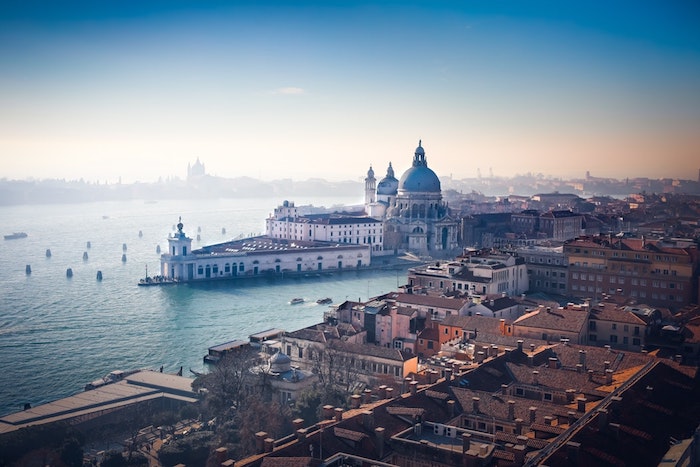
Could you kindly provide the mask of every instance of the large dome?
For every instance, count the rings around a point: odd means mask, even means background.
[[[419,141],[419,145],[414,154],[413,166],[406,171],[402,176],[399,182],[399,190],[407,192],[441,192],[441,188],[439,179],[435,173],[429,168],[428,168],[424,150]]]

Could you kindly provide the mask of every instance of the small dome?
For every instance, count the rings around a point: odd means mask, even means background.
[[[367,178],[371,179],[374,178],[375,174],[372,167],[371,165],[367,173]]]
[[[398,187],[399,182],[394,176],[394,172],[390,162],[387,172],[387,175],[378,183],[377,188],[377,195],[396,195]]]
[[[291,370],[291,358],[282,352],[276,352],[269,360],[270,370],[277,373],[283,373]]]

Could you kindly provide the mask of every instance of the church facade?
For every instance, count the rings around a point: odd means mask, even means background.
[[[449,207],[442,199],[440,180],[428,166],[424,150],[420,142],[415,151],[412,166],[404,172],[399,180],[395,179],[393,167],[390,163],[385,177],[377,183],[371,166],[365,180],[365,208],[368,215],[374,218],[383,220],[384,226],[384,251],[397,253],[409,252],[423,256],[440,256],[459,251],[459,222],[450,215]]]

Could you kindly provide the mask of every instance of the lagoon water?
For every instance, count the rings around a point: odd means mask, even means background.
[[[159,262],[156,246],[167,249],[167,239],[181,215],[185,232],[195,240],[200,229],[201,241],[193,240],[193,248],[263,232],[264,220],[281,200],[271,199],[239,200],[215,200],[127,201],[58,205],[0,207],[3,234],[21,231],[29,233],[27,238],[2,241],[0,252],[0,361],[2,365],[0,380],[0,415],[20,410],[25,403],[36,405],[80,392],[86,384],[116,369],[163,368],[167,372],[203,371],[202,359],[208,347],[275,327],[292,331],[321,321],[326,306],[316,305],[315,299],[330,296],[337,303],[346,299],[363,299],[393,290],[407,277],[403,271],[359,271],[318,278],[187,284],[159,287],[137,287],[139,278],[157,273]],[[355,199],[296,200],[298,205],[328,206],[357,203]],[[308,302],[292,306],[288,300],[299,295]],[[97,272],[102,271],[103,281],[96,281]],[[73,272],[71,279],[65,273],[69,267]],[[27,265],[31,266],[31,274],[24,273]]]

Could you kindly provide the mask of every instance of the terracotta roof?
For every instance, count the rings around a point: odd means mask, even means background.
[[[426,295],[412,294],[394,292],[383,295],[381,298],[394,301],[400,305],[408,305],[429,306],[439,308],[458,310],[465,306],[469,301],[465,299],[437,297]]]
[[[496,335],[500,334],[500,318],[481,316],[470,316],[448,315],[442,320],[440,324],[447,326],[459,327],[465,330],[472,330],[477,329],[477,337],[480,332]],[[510,324],[510,320],[506,320],[505,323]]]
[[[587,310],[575,310],[566,308],[548,309],[543,307],[519,317],[513,322],[514,326],[529,327],[548,329],[555,331],[580,332],[586,328],[589,314]]]

